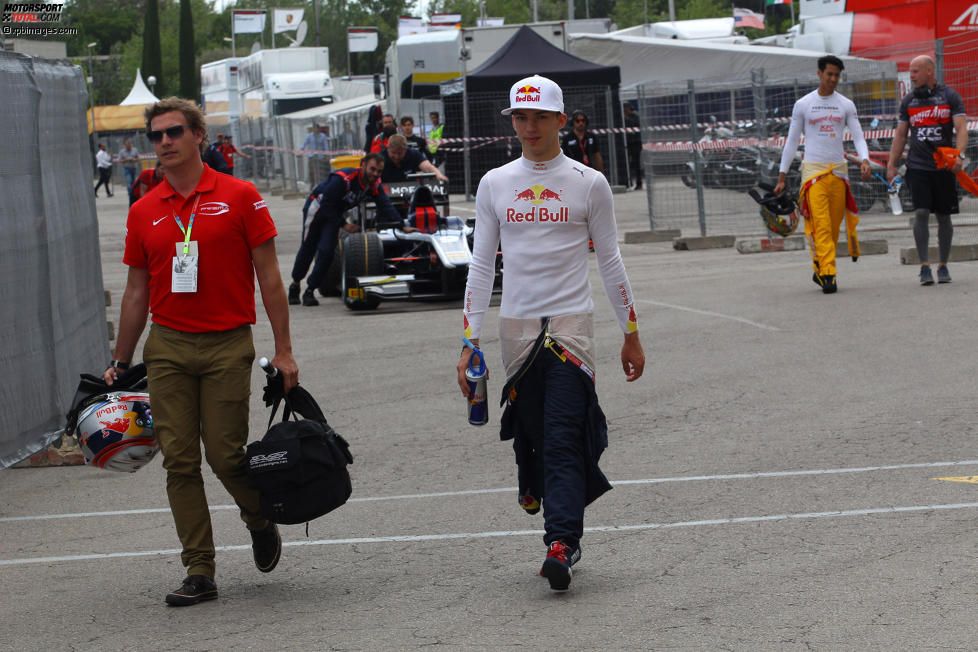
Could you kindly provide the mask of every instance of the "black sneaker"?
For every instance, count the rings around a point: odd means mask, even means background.
[[[812,279],[815,284],[821,287],[823,286],[822,281],[817,272],[813,272]]]
[[[318,300],[315,297],[314,288],[308,286],[306,290],[302,296],[302,306],[318,306],[319,304]]]
[[[950,283],[952,282],[952,280],[946,265],[942,265],[937,268],[937,280],[939,284]]]
[[[573,572],[571,567],[581,558],[581,548],[572,549],[559,540],[550,544],[547,556],[539,573],[543,577],[548,579],[551,589],[555,591],[564,591],[568,589]]]
[[[166,603],[173,606],[190,606],[202,601],[217,599],[218,595],[216,584],[212,578],[202,575],[195,575],[185,577],[181,587],[169,593],[165,598]]]
[[[921,267],[919,276],[920,280],[920,284],[924,286],[929,286],[934,284],[934,280],[931,269],[929,265],[922,265]]]
[[[288,292],[288,301],[289,305],[301,305],[300,292],[300,288],[299,284],[293,283],[289,285]]]
[[[253,542],[253,553],[255,564],[259,571],[267,573],[272,571],[278,563],[281,555],[281,538],[277,526],[272,522],[262,531],[250,531]]]
[[[822,289],[823,293],[828,294],[835,293],[837,290],[836,277],[833,275],[821,275],[821,281]]]

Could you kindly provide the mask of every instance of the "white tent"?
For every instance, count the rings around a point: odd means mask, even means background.
[[[120,102],[120,106],[141,105],[151,104],[160,101],[147,87],[143,81],[140,70],[137,68],[136,77],[132,89],[124,100]]]
[[[590,34],[576,33],[569,35],[571,53],[593,63],[621,66],[621,90],[643,85],[654,85],[661,88],[685,90],[688,78],[707,84],[711,82],[730,83],[749,78],[753,69],[764,69],[767,81],[797,81],[804,83],[817,83],[816,59],[826,53],[767,46],[733,44],[610,34]],[[891,79],[896,74],[894,63],[841,55],[847,78],[852,80],[879,79],[885,74]]]

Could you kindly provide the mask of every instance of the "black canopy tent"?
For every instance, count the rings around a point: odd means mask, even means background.
[[[469,192],[474,193],[483,173],[521,155],[521,149],[514,137],[510,119],[499,112],[509,104],[509,88],[521,78],[536,74],[552,79],[562,88],[566,114],[578,109],[588,114],[591,128],[621,127],[623,122],[619,98],[620,70],[618,66],[603,66],[580,59],[552,45],[527,26],[523,26],[490,58],[463,78],[442,84],[445,131],[445,137],[463,136],[479,140],[470,141],[470,161],[471,167]],[[450,192],[466,192],[462,144],[448,144],[454,151],[447,158]],[[615,145],[619,180],[612,179],[612,183],[626,182],[624,162],[625,149],[620,135]],[[605,159],[605,173],[611,175],[610,136],[604,136],[600,139]],[[465,98],[468,103],[468,134],[465,129]]]

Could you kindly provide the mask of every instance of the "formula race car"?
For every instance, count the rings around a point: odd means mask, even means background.
[[[376,212],[371,206],[360,206],[360,233],[348,233],[343,230],[333,261],[320,288],[322,295],[340,295],[348,309],[355,310],[376,309],[382,300],[408,299],[417,300],[460,298],[464,292],[471,255],[474,221],[467,223],[455,216],[443,217],[437,209],[441,206],[448,207],[447,196],[439,184],[428,185],[435,175],[412,175],[408,192],[403,184],[393,184],[389,194],[394,205],[411,226],[405,227],[403,222],[388,224],[377,221]],[[497,253],[495,272],[494,291],[500,291],[502,278],[502,257]]]

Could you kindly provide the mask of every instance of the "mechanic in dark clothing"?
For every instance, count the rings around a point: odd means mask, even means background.
[[[641,165],[642,137],[640,132],[626,134],[626,145],[630,175],[635,182],[634,187],[636,190],[641,189],[644,175]],[[639,116],[630,102],[623,102],[624,118],[624,123],[626,128],[641,128]]]
[[[377,204],[378,220],[392,222],[402,219],[387,197],[380,180],[384,165],[383,157],[378,153],[364,155],[359,168],[345,168],[335,171],[314,188],[303,209],[303,239],[296,257],[292,272],[293,281],[288,290],[289,304],[294,305],[315,306],[320,304],[313,293],[321,284],[333,258],[341,228],[349,232],[359,232],[359,226],[354,224],[344,224],[344,212],[370,198]],[[307,281],[307,288],[300,298],[300,285],[315,257],[315,263]]]
[[[406,138],[400,134],[396,134],[390,137],[386,148],[382,153],[384,164],[382,179],[385,183],[408,181],[407,174],[422,172],[434,174],[438,180],[447,182],[448,178],[436,168],[417,150],[409,149]]]
[[[919,276],[921,285],[934,285],[934,279],[929,260],[929,215],[934,212],[938,225],[938,254],[937,281],[942,284],[952,282],[947,265],[953,234],[951,215],[959,212],[956,175],[968,161],[964,153],[968,145],[967,115],[961,96],[951,88],[937,83],[935,62],[929,55],[914,57],[909,66],[909,75],[914,88],[902,101],[899,110],[899,120],[893,140],[887,167],[887,178],[891,183],[898,173],[897,163],[909,138],[909,150],[905,180],[908,184],[915,211],[913,232],[921,266]],[[955,143],[960,154],[952,169],[938,169],[934,156],[938,147],[950,147]]]
[[[572,131],[564,135],[561,141],[561,148],[566,156],[598,171],[603,173],[603,160],[596,137],[586,130],[589,123],[589,118],[583,111],[577,110],[572,115]]]

